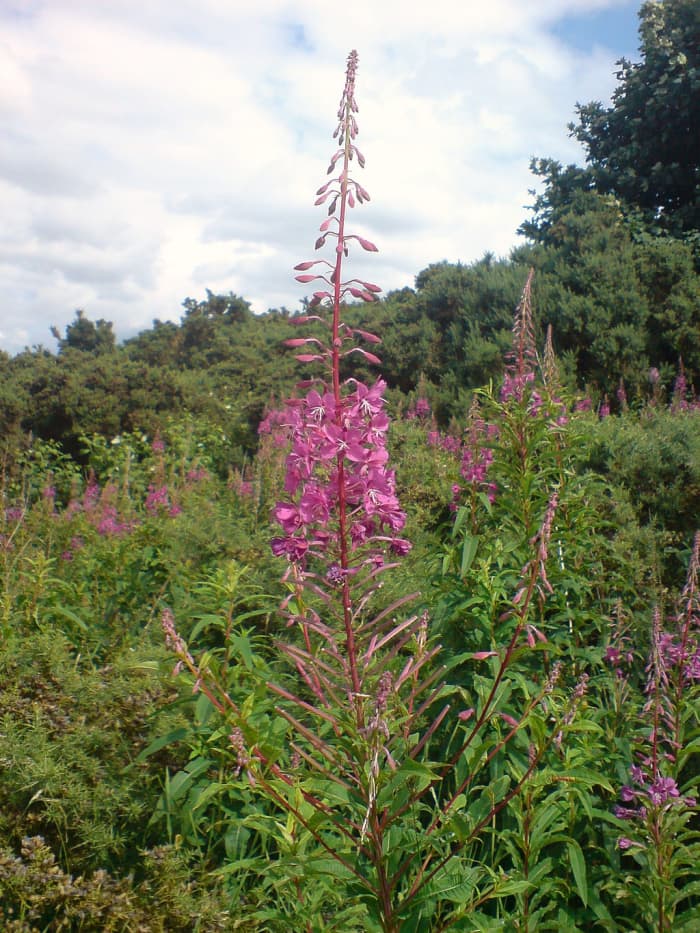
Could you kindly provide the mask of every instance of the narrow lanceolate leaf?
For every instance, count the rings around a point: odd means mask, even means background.
[[[327,721],[334,726],[338,725],[337,719],[330,713],[305,701],[278,685],[268,681],[268,689],[301,708]]]
[[[299,721],[288,711],[281,707],[277,707],[276,712],[290,723],[299,734],[305,737],[316,750],[325,757],[336,770],[338,774],[338,781],[343,782],[339,772],[341,765],[335,750],[320,738],[317,735],[314,730],[307,727]]]
[[[576,885],[577,891],[584,905],[587,906],[588,900],[588,892],[585,859],[579,843],[572,839],[567,842],[567,846],[569,858]]]

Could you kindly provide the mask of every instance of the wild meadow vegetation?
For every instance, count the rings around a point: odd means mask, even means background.
[[[591,156],[587,169],[538,163],[548,184],[525,231],[529,241],[508,260],[427,267],[411,288],[387,296],[353,270],[377,248],[350,228],[355,209],[370,199],[352,169],[365,163],[357,147],[356,52],[349,55],[328,177],[315,196],[325,211],[314,258],[298,263],[295,277],[313,290],[302,312],[274,311],[257,319],[236,295],[186,301],[181,325],[162,323],[117,347],[110,324],[78,313],[53,354],[40,347],[3,360],[0,543],[0,926],[7,931],[320,931],[398,933],[454,931],[696,931],[700,921],[700,405],[693,384],[700,374],[700,278],[698,272],[697,154],[627,120],[631,107],[644,103],[646,119],[674,120],[678,111],[662,111],[663,94],[700,97],[700,23],[695,2],[668,0],[641,8],[642,63],[623,64],[613,108],[580,107],[577,132]],[[636,172],[653,157],[646,185],[635,189],[624,147],[636,146]]]

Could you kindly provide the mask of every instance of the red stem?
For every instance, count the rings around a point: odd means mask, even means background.
[[[342,426],[342,400],[340,384],[340,350],[342,343],[340,335],[340,310],[342,275],[342,263],[345,247],[344,232],[348,184],[350,153],[351,88],[345,99],[345,132],[343,169],[340,179],[340,210],[335,265],[332,279],[334,287],[331,360],[332,364],[332,380],[336,414],[336,425]],[[338,507],[340,566],[343,572],[342,589],[343,620],[353,694],[361,694],[361,684],[358,670],[355,638],[353,628],[350,590],[348,576],[349,563],[348,554],[348,522],[344,475],[344,455],[342,451],[337,455],[338,489]],[[359,703],[356,708],[358,726],[362,726],[364,719]]]

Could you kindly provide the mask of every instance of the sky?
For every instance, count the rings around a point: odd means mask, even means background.
[[[154,319],[180,321],[184,298],[205,299],[207,291],[241,295],[257,313],[284,306],[294,311],[308,291],[293,280],[293,265],[318,256],[312,249],[326,212],[313,206],[315,190],[325,182],[348,51],[358,49],[358,143],[367,165],[355,175],[373,199],[351,212],[348,230],[375,241],[380,253],[351,253],[348,273],[379,284],[386,291],[413,285],[416,274],[435,261],[472,263],[488,252],[502,258],[521,240],[516,233],[537,182],[528,169],[533,156],[583,163],[584,153],[566,131],[577,102],[608,101],[615,86],[615,62],[622,57],[638,59],[637,12],[642,0],[437,0],[414,6],[402,0],[187,0],[0,0],[0,288],[0,348],[12,354],[39,344],[55,350],[52,324],[62,333],[80,307],[91,320],[111,320],[119,340],[150,327]]]

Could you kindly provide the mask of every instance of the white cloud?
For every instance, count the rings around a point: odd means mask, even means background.
[[[238,292],[258,309],[295,304],[305,292],[294,284],[290,266],[310,255],[322,214],[312,206],[314,190],[324,179],[347,51],[359,48],[360,147],[368,159],[362,181],[373,199],[352,216],[358,232],[378,241],[380,255],[359,257],[352,269],[389,289],[409,284],[423,267],[440,259],[471,261],[488,250],[503,255],[517,242],[515,231],[527,213],[530,155],[547,155],[569,161],[582,158],[565,129],[577,100],[606,99],[613,88],[614,54],[601,46],[584,55],[555,40],[548,27],[562,15],[619,5],[629,0],[489,0],[488,4],[438,0],[409,9],[403,0],[358,0],[343,8],[317,0],[259,0],[251,4],[224,0],[123,0],[113,4],[82,0],[16,0],[0,6],[0,114],[5,130],[0,141],[0,269],[6,297],[0,323],[0,345],[11,351],[49,340],[49,325],[66,326],[79,306],[92,318],[112,319],[118,336],[149,326],[153,318],[177,319],[185,296],[202,297],[205,289]]]

